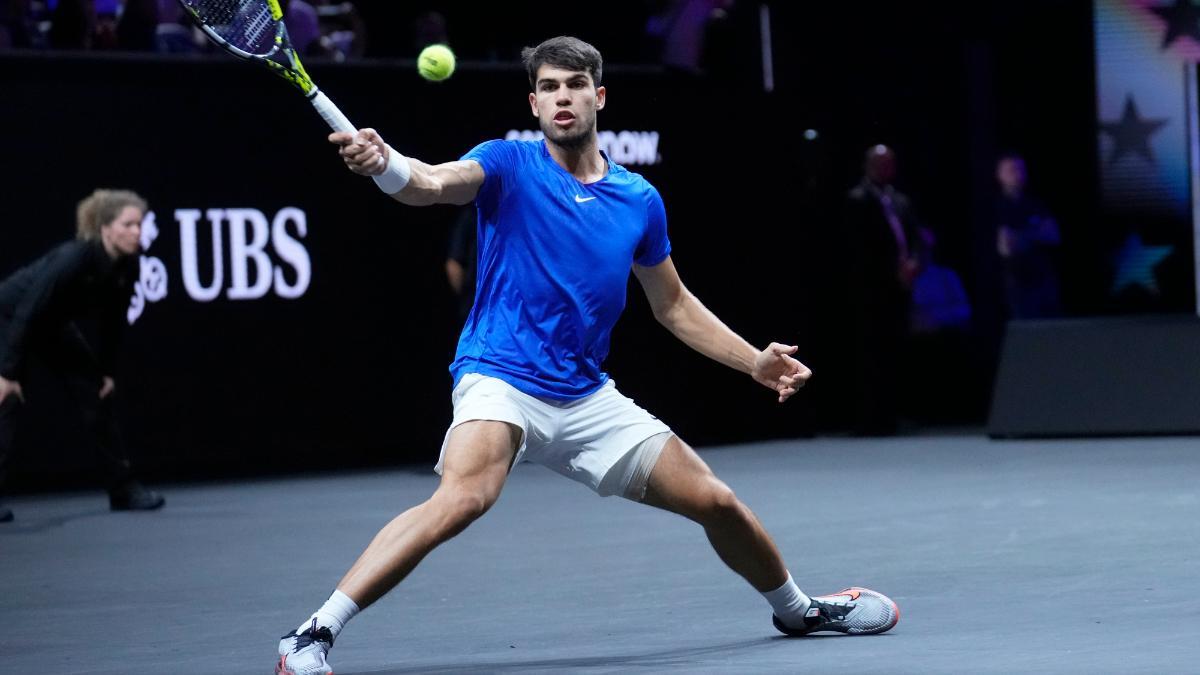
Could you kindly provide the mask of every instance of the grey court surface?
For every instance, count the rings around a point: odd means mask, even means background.
[[[697,527],[675,516],[613,498],[604,499],[537,466],[520,465],[495,508],[464,534],[433,553],[401,587],[349,623],[330,656],[337,675],[420,673],[684,672],[689,673],[1197,673],[1200,664],[1200,438],[993,442],[976,435],[876,440],[822,439],[705,449],[700,453],[757,513],[774,535],[801,587],[814,595],[862,584],[892,595],[903,611],[899,626],[884,636],[787,639],[775,633],[765,601],[719,563]],[[424,498],[436,485],[432,472],[390,471],[262,482],[163,486],[169,505],[156,514],[111,514],[100,492],[27,497],[10,501],[19,521],[0,527],[0,673],[36,674],[270,674],[277,640],[319,605],[373,534],[398,511]]]

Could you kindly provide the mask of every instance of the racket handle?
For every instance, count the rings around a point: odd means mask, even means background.
[[[318,90],[310,99],[311,103],[321,116],[334,131],[341,132],[355,133],[357,129],[329,98],[322,92]]]

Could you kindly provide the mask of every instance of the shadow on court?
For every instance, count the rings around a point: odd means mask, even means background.
[[[9,536],[25,534],[37,534],[60,528],[72,523],[86,519],[110,514],[110,510],[106,508],[97,508],[79,512],[60,515],[52,517],[45,517],[23,520],[18,512],[16,521],[4,525],[0,530],[0,536]]]
[[[486,662],[465,664],[459,663],[425,663],[421,665],[391,669],[349,672],[343,675],[401,675],[413,673],[463,674],[510,672],[562,672],[592,669],[654,668],[683,668],[704,663],[707,657],[716,655],[727,656],[746,650],[759,649],[772,642],[789,641],[781,636],[731,642],[707,646],[667,650],[635,655],[623,655]]]

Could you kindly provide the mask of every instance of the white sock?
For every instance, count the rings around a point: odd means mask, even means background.
[[[800,590],[789,573],[788,577],[784,584],[775,590],[761,593],[772,607],[776,616],[787,626],[791,628],[801,628],[804,624],[804,617],[811,604],[809,597]]]
[[[352,599],[340,591],[335,590],[321,608],[316,612],[297,629],[298,634],[311,627],[313,618],[317,619],[317,627],[325,627],[329,628],[335,640],[346,623],[359,612],[359,607]]]

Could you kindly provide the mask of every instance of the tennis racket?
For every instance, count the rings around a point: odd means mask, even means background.
[[[236,57],[260,63],[301,90],[317,111],[334,131],[354,133],[356,128],[328,97],[319,90],[305,70],[290,42],[283,20],[283,12],[278,0],[178,0],[210,39]]]

